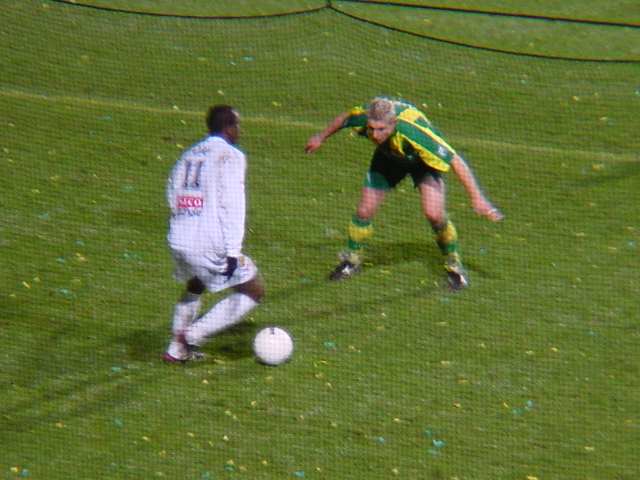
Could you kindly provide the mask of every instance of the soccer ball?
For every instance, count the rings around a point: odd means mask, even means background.
[[[254,339],[253,346],[254,353],[259,361],[267,365],[274,366],[279,365],[289,360],[293,352],[293,340],[287,331],[279,327],[272,326],[260,330]]]

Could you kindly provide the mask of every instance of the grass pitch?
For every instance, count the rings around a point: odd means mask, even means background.
[[[638,479],[640,383],[638,379],[640,191],[637,65],[556,61],[488,53],[446,45],[360,23],[331,12],[263,20],[186,20],[108,13],[49,2],[7,1],[0,7],[3,71],[0,81],[0,260],[3,266],[0,289],[3,400],[0,409],[0,478],[371,479]],[[168,338],[171,308],[179,292],[165,244],[167,212],[164,202],[164,182],[179,151],[203,134],[205,108],[215,102],[232,102],[244,116],[242,145],[249,158],[249,210],[246,249],[264,273],[268,298],[243,325],[217,338],[206,349],[210,361],[175,368],[159,362]],[[442,287],[441,259],[419,210],[418,198],[408,182],[391,195],[377,218],[365,273],[349,282],[334,284],[325,279],[337,259],[372,147],[342,132],[311,157],[303,155],[305,140],[339,112],[378,93],[399,94],[423,106],[456,148],[466,154],[486,191],[507,215],[499,226],[476,217],[452,174],[449,178],[449,211],[458,228],[473,287],[455,296]],[[293,361],[279,368],[262,367],[253,360],[249,345],[256,330],[270,323],[290,329],[297,345]],[[561,54],[608,56],[602,44],[592,50],[569,41]],[[553,28],[543,42],[561,46],[564,32]],[[488,34],[482,38],[500,45],[504,36]],[[634,41],[624,55],[633,56]]]

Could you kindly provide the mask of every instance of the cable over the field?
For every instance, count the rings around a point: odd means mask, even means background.
[[[597,26],[640,28],[640,23],[636,22],[617,22],[613,21],[555,16],[539,15],[526,13],[510,12],[494,10],[475,9],[459,7],[440,6],[428,5],[422,5],[399,2],[374,0],[336,0],[328,3],[331,4],[338,2],[347,3],[356,3],[366,5],[375,5],[390,6],[446,12],[506,17],[518,19],[537,20],[567,23],[583,24]]]
[[[300,15],[315,13],[328,8],[328,3],[318,7],[299,10],[294,10],[269,14],[249,15],[222,15],[218,16],[212,15],[198,15],[182,14],[166,12],[156,12],[140,10],[128,9],[100,6],[73,0],[49,0],[49,1],[70,6],[79,7],[106,12],[145,16],[172,18],[192,20],[242,20],[272,18]]]
[[[327,10],[359,22],[366,23],[380,28],[413,36],[460,47],[509,55],[542,59],[615,64],[640,64],[640,59],[619,59],[584,57],[577,57],[518,51],[464,42],[447,38],[424,34],[396,27],[345,11],[339,8],[338,3],[348,3],[371,6],[392,6],[405,8],[424,9],[454,13],[470,14],[506,17],[518,19],[548,21],[608,27],[640,28],[640,23],[616,22],[548,16],[498,11],[426,5],[417,5],[399,2],[372,0],[327,0],[320,6],[304,9],[256,15],[195,15],[160,12],[155,12],[99,6],[74,0],[50,0],[48,1],[72,7],[77,7],[113,13],[192,20],[240,20],[263,19],[314,14]]]
[[[435,36],[427,35],[395,27],[355,15],[344,11],[335,6],[333,1],[328,8],[339,14],[360,22],[365,23],[389,30],[414,36],[452,45],[473,49],[517,56],[555,60],[562,60],[578,62],[610,63],[623,64],[635,64],[640,63],[640,59],[611,59],[580,57],[541,54],[496,48],[487,46],[472,44]]]

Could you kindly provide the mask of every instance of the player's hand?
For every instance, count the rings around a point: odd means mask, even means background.
[[[305,152],[308,153],[312,153],[319,149],[323,142],[322,136],[320,134],[316,134],[309,138],[309,139],[305,147]]]
[[[238,258],[234,257],[227,257],[226,260],[227,263],[225,271],[223,273],[227,278],[228,280],[233,275],[238,266]]]
[[[480,215],[485,217],[494,222],[498,222],[502,220],[504,216],[500,210],[492,205],[492,204],[485,200],[482,200],[475,203],[473,207],[476,213]]]
[[[490,220],[494,222],[498,222],[504,219],[504,214],[495,207],[491,207],[485,214],[486,217]]]

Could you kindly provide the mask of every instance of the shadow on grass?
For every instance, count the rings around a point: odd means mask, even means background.
[[[424,242],[391,242],[374,245],[368,251],[368,255],[366,261],[372,263],[374,268],[377,266],[389,266],[418,261],[423,263],[425,267],[425,274],[433,275],[436,279],[444,274],[443,263],[443,258],[436,246],[434,241],[430,238],[426,237]],[[476,275],[485,278],[496,278],[497,276],[492,272],[483,268],[476,262],[467,258],[462,250],[462,259],[466,268],[472,275]]]
[[[124,345],[127,359],[137,361],[149,361],[160,360],[169,339],[168,331],[161,329],[140,329],[127,333],[129,334],[114,339],[114,343]]]
[[[434,281],[442,284],[442,292],[448,292],[442,257],[432,238],[425,236],[424,242],[372,242],[365,252],[365,265],[361,274],[352,281],[358,282],[359,278],[378,273],[382,270],[389,270],[393,276],[394,267],[402,268],[403,264],[419,262],[424,266],[424,276],[415,277],[413,281],[418,289],[424,293],[424,279],[431,285]],[[329,274],[337,264],[337,256],[327,255],[322,261],[326,263],[326,270],[318,272],[318,264],[321,260],[314,257],[308,261],[314,264],[314,272],[297,271],[291,275],[291,280],[286,287],[271,291],[268,287],[267,302],[274,303],[291,299],[301,299],[315,291],[345,282],[334,282],[329,280]],[[500,274],[491,268],[485,269],[476,261],[465,256],[463,251],[463,262],[470,273],[472,283],[474,278],[482,278],[493,279],[500,278]],[[326,242],[305,243],[303,250],[308,251],[317,251],[327,246]],[[321,310],[331,309],[331,305],[320,306]],[[336,246],[335,251],[340,252],[340,246]],[[302,261],[304,265],[304,254],[301,254]],[[408,278],[402,278],[403,282]],[[385,288],[381,283],[381,289]]]
[[[252,343],[255,335],[260,326],[246,322],[241,323],[222,333],[212,339],[210,343],[205,346],[205,350],[214,355],[218,353],[225,357],[225,359],[232,360],[236,360],[253,357]]]
[[[386,259],[387,253],[383,254],[378,253],[373,257],[374,263],[378,263],[382,265],[413,261],[420,261],[424,263],[425,267],[425,273],[435,275],[436,277],[444,275],[444,270],[443,265],[444,261],[443,257],[431,239],[425,239],[425,243],[419,243],[401,242],[392,244],[389,250],[390,258]],[[478,277],[490,279],[495,279],[501,276],[497,270],[491,268],[491,261],[489,256],[485,257],[484,265],[488,265],[489,269],[484,268],[475,260],[470,255],[465,255],[464,244],[464,239],[462,239],[461,246],[462,261],[465,267],[470,273],[472,277]],[[379,256],[381,261],[377,261]]]
[[[203,347],[204,351],[212,356],[218,353],[226,359],[231,360],[236,360],[253,356],[252,349],[252,340],[256,333],[258,326],[245,322],[241,323],[219,334]],[[138,329],[114,340],[125,346],[127,359],[134,361],[160,361],[170,339],[169,332],[164,330]]]
[[[372,243],[371,247],[367,250],[367,256],[365,261],[369,261],[375,265],[395,265],[406,262],[417,261],[424,261],[430,271],[436,264],[437,259],[441,265],[441,260],[438,254],[430,243],[433,243],[430,238],[425,238],[425,242],[396,242]]]
[[[55,337],[65,331],[61,329],[43,341],[36,360],[30,355],[20,378],[16,378],[12,383],[24,391],[28,388],[28,395],[0,408],[0,444],[4,441],[11,442],[12,433],[29,432],[36,428],[64,428],[67,421],[91,416],[127,402],[133,397],[140,386],[151,380],[157,380],[158,372],[136,369],[121,362],[110,366],[95,359],[95,345],[76,349],[73,354],[68,356],[56,351]],[[134,375],[137,380],[134,384],[128,380]],[[40,373],[30,375],[30,370]],[[48,371],[46,377],[41,374]]]
[[[38,356],[30,356],[19,378],[12,383],[24,390],[29,387],[29,396],[0,408],[0,443],[10,442],[12,434],[30,431],[47,425],[53,428],[64,428],[66,422],[74,418],[81,418],[104,412],[129,401],[144,384],[159,381],[159,375],[174,375],[175,371],[170,368],[163,369],[161,357],[169,337],[162,329],[138,329],[125,335],[106,339],[105,344],[124,346],[124,355],[111,365],[102,363],[74,363],[74,359],[91,359],[95,352],[95,344],[76,351],[73,357],[56,356],[54,349],[57,338],[67,334],[73,327],[69,326],[57,330],[42,340]],[[204,347],[208,355],[224,357],[226,362],[253,356],[252,341],[259,326],[249,323],[242,323],[222,333]],[[134,362],[153,363],[159,367],[147,366],[142,368]],[[192,365],[211,366],[211,361]],[[50,372],[46,379],[41,378],[44,371]],[[69,363],[61,364],[65,358]]]
[[[608,183],[626,179],[635,176],[640,175],[640,160],[633,161],[626,161],[618,162],[613,164],[607,165],[606,170],[597,173],[593,173],[585,179],[577,183],[577,186],[586,187],[598,186]]]
[[[442,283],[442,293],[447,293],[442,257],[430,237],[425,237],[425,242],[375,242],[367,251],[366,262],[372,264],[364,268],[363,276],[381,269],[413,262],[420,262],[424,264],[425,276]],[[242,322],[230,329],[219,334],[203,347],[204,352],[212,356],[218,355],[230,361],[253,357],[252,341],[258,329],[264,326],[246,322]],[[159,361],[170,338],[167,324],[167,329],[137,329],[114,341],[125,346],[127,359],[134,361]],[[324,289],[337,283],[328,280],[328,274],[335,264],[327,257],[327,274],[322,276],[298,274],[300,282],[272,292],[268,292],[267,301],[271,304],[280,304],[292,300],[299,306],[303,304],[303,300],[312,290]],[[324,317],[339,311],[355,313],[366,313],[372,306],[371,302],[358,302],[339,305],[337,297],[334,304],[325,304],[306,310],[306,315],[310,318]],[[488,278],[496,277],[492,273],[483,269],[472,260],[465,263],[473,275]],[[425,295],[425,285],[417,277],[414,285],[403,294],[410,297]],[[382,293],[374,303],[383,303],[398,294]],[[314,242],[305,245],[305,249],[316,250],[327,243]],[[381,283],[381,290],[386,288]]]

